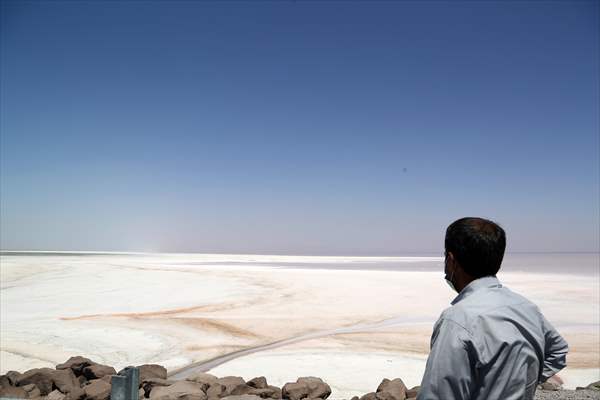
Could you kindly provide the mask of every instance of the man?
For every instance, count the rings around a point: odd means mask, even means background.
[[[537,306],[502,285],[496,277],[501,265],[506,245],[505,231],[494,222],[480,218],[462,218],[452,223],[447,229],[445,239],[445,278],[449,285],[459,293],[435,324],[431,340],[431,349],[417,400],[492,399],[533,399],[537,385],[550,377],[566,366],[567,343],[544,317]]]

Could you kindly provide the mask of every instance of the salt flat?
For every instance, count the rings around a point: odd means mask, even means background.
[[[444,283],[440,257],[333,257],[173,254],[58,254],[1,255],[0,326],[1,372],[54,365],[73,355],[83,355],[119,368],[130,364],[161,363],[173,373],[186,366],[236,351],[304,335],[305,339],[243,356],[214,367],[210,372],[220,375],[237,374],[247,379],[264,374],[272,384],[281,385],[303,375],[321,376],[333,387],[335,399],[372,391],[383,378],[402,377],[409,386],[418,384],[424,368],[433,323],[455,295]],[[568,388],[600,379],[600,309],[599,278],[596,271],[578,268],[578,274],[552,272],[527,272],[527,264],[498,274],[503,284],[533,300],[570,343],[569,366],[562,374]]]

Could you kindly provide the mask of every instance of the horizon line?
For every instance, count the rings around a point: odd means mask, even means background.
[[[220,252],[215,252],[157,251],[116,251],[94,250],[10,250],[0,249],[0,255],[41,255],[45,254],[52,255],[157,255],[161,254],[168,255],[224,255],[247,256],[275,256],[298,257],[362,257],[366,258],[397,257],[404,257],[416,254],[430,255],[435,254],[442,257],[442,251],[408,251],[400,253],[388,254],[372,254],[368,255],[364,254],[359,255],[353,254],[314,254],[282,253],[257,253],[235,252],[228,253]],[[506,251],[505,254],[600,254],[600,250],[582,251],[564,251]]]

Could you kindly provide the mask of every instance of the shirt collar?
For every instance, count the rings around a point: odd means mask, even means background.
[[[493,276],[487,276],[474,280],[467,285],[462,290],[454,299],[451,303],[453,305],[457,303],[474,292],[478,290],[483,288],[487,288],[502,287],[502,285],[495,275]]]

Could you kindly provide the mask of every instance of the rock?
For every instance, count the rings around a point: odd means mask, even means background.
[[[257,389],[266,389],[268,386],[266,378],[263,376],[259,376],[261,377],[256,377],[250,380],[246,383],[247,385]]]
[[[29,397],[27,391],[20,387],[8,386],[6,387],[1,387],[0,390],[0,397],[2,398],[6,397],[7,398],[13,398],[26,399]]]
[[[561,389],[561,385],[558,383],[553,381],[549,381],[544,382],[540,385],[540,389],[543,390],[553,391],[557,391]]]
[[[27,385],[21,386],[26,392],[30,392],[37,388],[38,387],[34,384],[29,384]]]
[[[253,395],[258,396],[264,399],[269,398],[279,399],[282,397],[273,397],[280,394],[280,390],[279,392],[270,388],[259,389],[255,388],[250,388],[250,390],[246,393],[249,395]]]
[[[205,373],[199,372],[201,373],[196,373],[191,375],[186,378],[186,380],[195,382],[200,383],[205,383],[209,385],[218,381],[217,377],[211,374]]]
[[[78,380],[70,369],[65,370],[53,370],[53,383],[56,388],[61,392],[67,395],[67,400],[78,400],[85,396],[85,391],[81,388]]]
[[[151,378],[167,379],[167,372],[166,368],[160,365],[154,364],[146,364],[138,366],[139,370],[139,375],[140,383],[147,380]]]
[[[538,385],[538,388],[542,390],[551,391],[557,391],[563,388],[562,387],[563,382],[559,375],[553,375],[540,385]]]
[[[66,393],[66,400],[80,400],[84,398],[85,396],[85,392],[82,387],[77,387],[70,391],[71,392]]]
[[[233,395],[224,397],[222,400],[262,400],[261,398],[255,395],[251,395],[246,394],[242,395]]]
[[[326,399],[331,393],[331,389],[329,385],[324,382],[321,378],[315,377],[302,377],[297,379],[297,383],[304,384],[308,387],[309,391],[308,397],[312,399],[320,398],[321,399]]]
[[[227,395],[225,386],[215,381],[215,382],[211,384],[206,392],[207,396],[208,396],[208,400],[215,400]]]
[[[89,382],[83,389],[85,393],[86,399],[93,400],[107,400],[110,396],[111,390],[111,386],[112,385],[101,379],[96,379]]]
[[[76,376],[79,376],[83,374],[83,369],[86,367],[96,364],[96,363],[89,359],[81,356],[75,356],[69,358],[65,363],[59,364],[56,367],[57,370],[71,369]]]
[[[32,398],[41,397],[41,392],[38,387],[34,384],[29,384],[21,387],[28,393],[28,398]]]
[[[353,400],[359,400],[359,397],[358,396],[354,396],[350,399]]]
[[[66,396],[66,395],[62,393],[58,390],[54,390],[48,394],[46,398],[46,400],[65,400]]]
[[[207,400],[207,396],[202,389],[200,384],[193,382],[183,380],[185,381],[178,381],[174,384],[169,386],[157,386],[153,388],[150,394],[150,400]]]
[[[12,386],[16,386],[16,382],[21,373],[16,371],[8,371],[5,375],[8,379],[10,383]]]
[[[282,399],[282,389],[279,388],[275,386],[270,385],[266,388],[272,390],[272,394],[271,394],[270,398],[275,399]]]
[[[586,386],[586,390],[587,389],[593,390],[600,391],[600,381],[595,381],[597,382],[590,383],[590,384]]]
[[[286,383],[282,388],[282,398],[284,399],[297,400],[301,400],[309,396],[309,390],[308,385],[301,383]]]
[[[239,395],[244,394],[244,392],[248,387],[245,382],[243,378],[236,376],[227,376],[218,379],[217,382],[225,387],[225,394],[228,395],[232,394],[237,388],[236,394]]]
[[[14,386],[7,375],[0,375],[0,388],[6,387],[10,387]]]
[[[86,379],[90,380],[99,379],[105,376],[109,375],[115,375],[116,371],[113,367],[105,365],[99,364],[94,364],[83,368],[83,375]]]
[[[143,391],[145,398],[149,398],[152,390],[155,386],[168,386],[172,385],[176,383],[176,381],[157,378],[151,378],[141,383],[141,388]],[[202,391],[206,391],[203,386]],[[202,385],[204,384],[199,384]]]
[[[48,395],[56,387],[61,393],[70,395],[68,400],[78,400],[84,396],[84,392],[81,388],[78,380],[71,369],[67,369],[57,370],[49,368],[40,368],[27,371],[19,376],[16,382],[18,386],[23,386],[33,384],[39,389],[42,396]]]
[[[391,380],[384,378],[378,387],[376,391],[376,397],[380,400],[405,400],[407,396],[406,395],[407,388],[403,382],[400,378],[398,378]]]
[[[29,370],[19,376],[16,381],[16,386],[23,386],[27,385],[32,384],[36,385],[40,391],[43,396],[47,395],[53,390],[54,378],[54,373],[58,371],[48,368],[41,368]],[[72,374],[71,370],[66,370],[68,371]]]
[[[420,389],[420,386],[414,386],[414,387],[406,391],[406,395],[407,399],[413,397],[417,397],[417,395]]]
[[[366,394],[361,397],[360,396],[360,400],[377,400],[377,397],[375,392],[371,392]]]
[[[258,390],[248,385],[245,383],[243,384],[238,385],[228,394],[231,395],[241,395],[250,394],[249,391]]]

